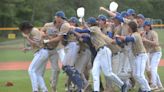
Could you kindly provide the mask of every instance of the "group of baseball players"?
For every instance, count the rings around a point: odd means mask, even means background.
[[[46,24],[40,29],[35,28],[32,24],[27,21],[20,24],[19,28],[25,38],[30,46],[23,48],[23,51],[34,50],[34,57],[29,67],[28,72],[31,80],[32,88],[32,92],[49,92],[45,83],[44,76],[45,71],[48,60],[51,62],[51,68],[52,74],[50,82],[52,92],[57,92],[57,83],[60,70],[59,65],[60,60],[63,66],[70,66],[75,68],[79,72],[84,84],[83,88],[77,92],[86,92],[90,84],[89,77],[91,72],[93,83],[93,92],[115,92],[119,91],[113,88],[117,87],[122,92],[127,92],[131,89],[135,87],[137,82],[139,84],[139,88],[138,92],[143,92],[160,91],[164,89],[160,80],[159,74],[157,73],[158,67],[159,62],[162,55],[161,48],[159,44],[157,32],[152,30],[151,22],[146,20],[143,14],[136,14],[134,9],[128,9],[127,11],[117,12],[113,12],[103,7],[100,7],[100,10],[112,17],[108,18],[105,15],[101,14],[96,18],[90,16],[85,23],[84,18],[80,24],[76,17],[72,17],[69,19],[66,18],[63,11],[58,11],[54,14],[54,18],[52,22]],[[69,77],[65,80],[65,83],[66,92],[72,92],[76,87],[73,89],[74,84],[73,84]],[[105,84],[102,83],[101,72],[102,70],[105,80]],[[144,74],[146,70],[146,75]]]

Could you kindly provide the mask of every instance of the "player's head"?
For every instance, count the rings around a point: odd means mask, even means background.
[[[136,32],[137,32],[137,24],[133,21],[132,21],[128,23],[128,31],[133,33]]]
[[[122,17],[127,18],[128,14],[126,11],[122,11],[120,15]]]
[[[143,26],[145,18],[143,14],[138,14],[137,17],[137,22],[139,26]]]
[[[26,34],[30,33],[33,27],[33,26],[29,21],[26,21],[22,22],[19,26],[19,30],[24,33]]]
[[[75,17],[71,17],[69,20],[70,25],[74,26],[78,26],[79,20]]]
[[[97,23],[96,18],[92,17],[89,17],[87,20],[88,27],[89,26],[97,26]]]
[[[115,24],[116,26],[121,24],[121,22],[116,18],[115,17],[111,18],[113,19],[114,26]],[[122,15],[118,12],[116,12],[117,17],[118,16],[120,16]]]
[[[105,15],[101,14],[102,15],[99,15],[97,19],[98,19],[98,22],[99,26],[103,26],[102,25],[106,24],[107,18]]]
[[[127,10],[128,18],[130,19],[134,19],[136,15],[135,10],[130,8],[130,9]]]
[[[63,11],[57,11],[55,14],[55,18],[56,22],[61,22],[61,21],[66,19],[65,14]]]
[[[147,31],[152,30],[151,22],[147,20],[145,20],[144,23],[144,30]]]

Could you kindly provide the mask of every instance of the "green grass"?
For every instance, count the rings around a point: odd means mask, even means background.
[[[33,52],[27,52],[25,53],[20,50],[16,49],[18,50],[10,49],[12,50],[5,49],[1,49],[0,51],[0,55],[1,59],[0,57],[0,62],[16,61],[31,61],[33,57]]]
[[[31,82],[29,78],[28,72],[27,71],[23,71],[19,70],[21,71],[0,71],[0,92],[30,92],[32,91],[31,86]],[[59,76],[59,82],[58,80],[59,85],[57,86],[58,92],[64,92],[65,75],[61,72]],[[47,70],[44,77],[45,77],[46,84],[48,88],[49,92],[50,90],[49,82],[51,71],[49,70]],[[10,87],[5,87],[4,84],[8,81],[10,81],[14,83],[14,86]]]
[[[28,73],[27,71],[23,71],[19,70],[21,71],[0,71],[0,92],[31,92],[31,84]],[[66,75],[61,72],[59,76],[59,79],[57,87],[58,91],[59,92],[64,92],[64,86]],[[45,74],[45,78],[46,84],[48,88],[49,92],[50,90],[49,82],[51,71],[49,70],[47,70]],[[164,72],[163,74],[164,67],[159,67],[159,72],[162,83],[164,84]],[[10,87],[8,87],[2,86],[8,81],[10,81],[14,83],[14,86]],[[136,88],[135,90],[131,91],[132,92],[136,92]]]
[[[162,53],[164,54],[164,34],[164,30],[160,31],[157,31],[159,38],[160,43],[162,48]],[[162,54],[162,59],[164,59],[164,55],[163,55]]]

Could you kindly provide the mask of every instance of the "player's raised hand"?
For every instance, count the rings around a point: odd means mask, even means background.
[[[106,8],[102,7],[98,8],[102,11],[106,10]]]

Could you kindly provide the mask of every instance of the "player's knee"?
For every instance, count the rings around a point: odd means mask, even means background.
[[[144,77],[142,75],[138,74],[134,74],[134,78],[138,80],[142,79]]]
[[[113,76],[113,72],[107,72],[109,73],[105,73],[104,75],[111,78]]]
[[[28,70],[28,72],[30,75],[35,72],[35,69],[30,67]]]

